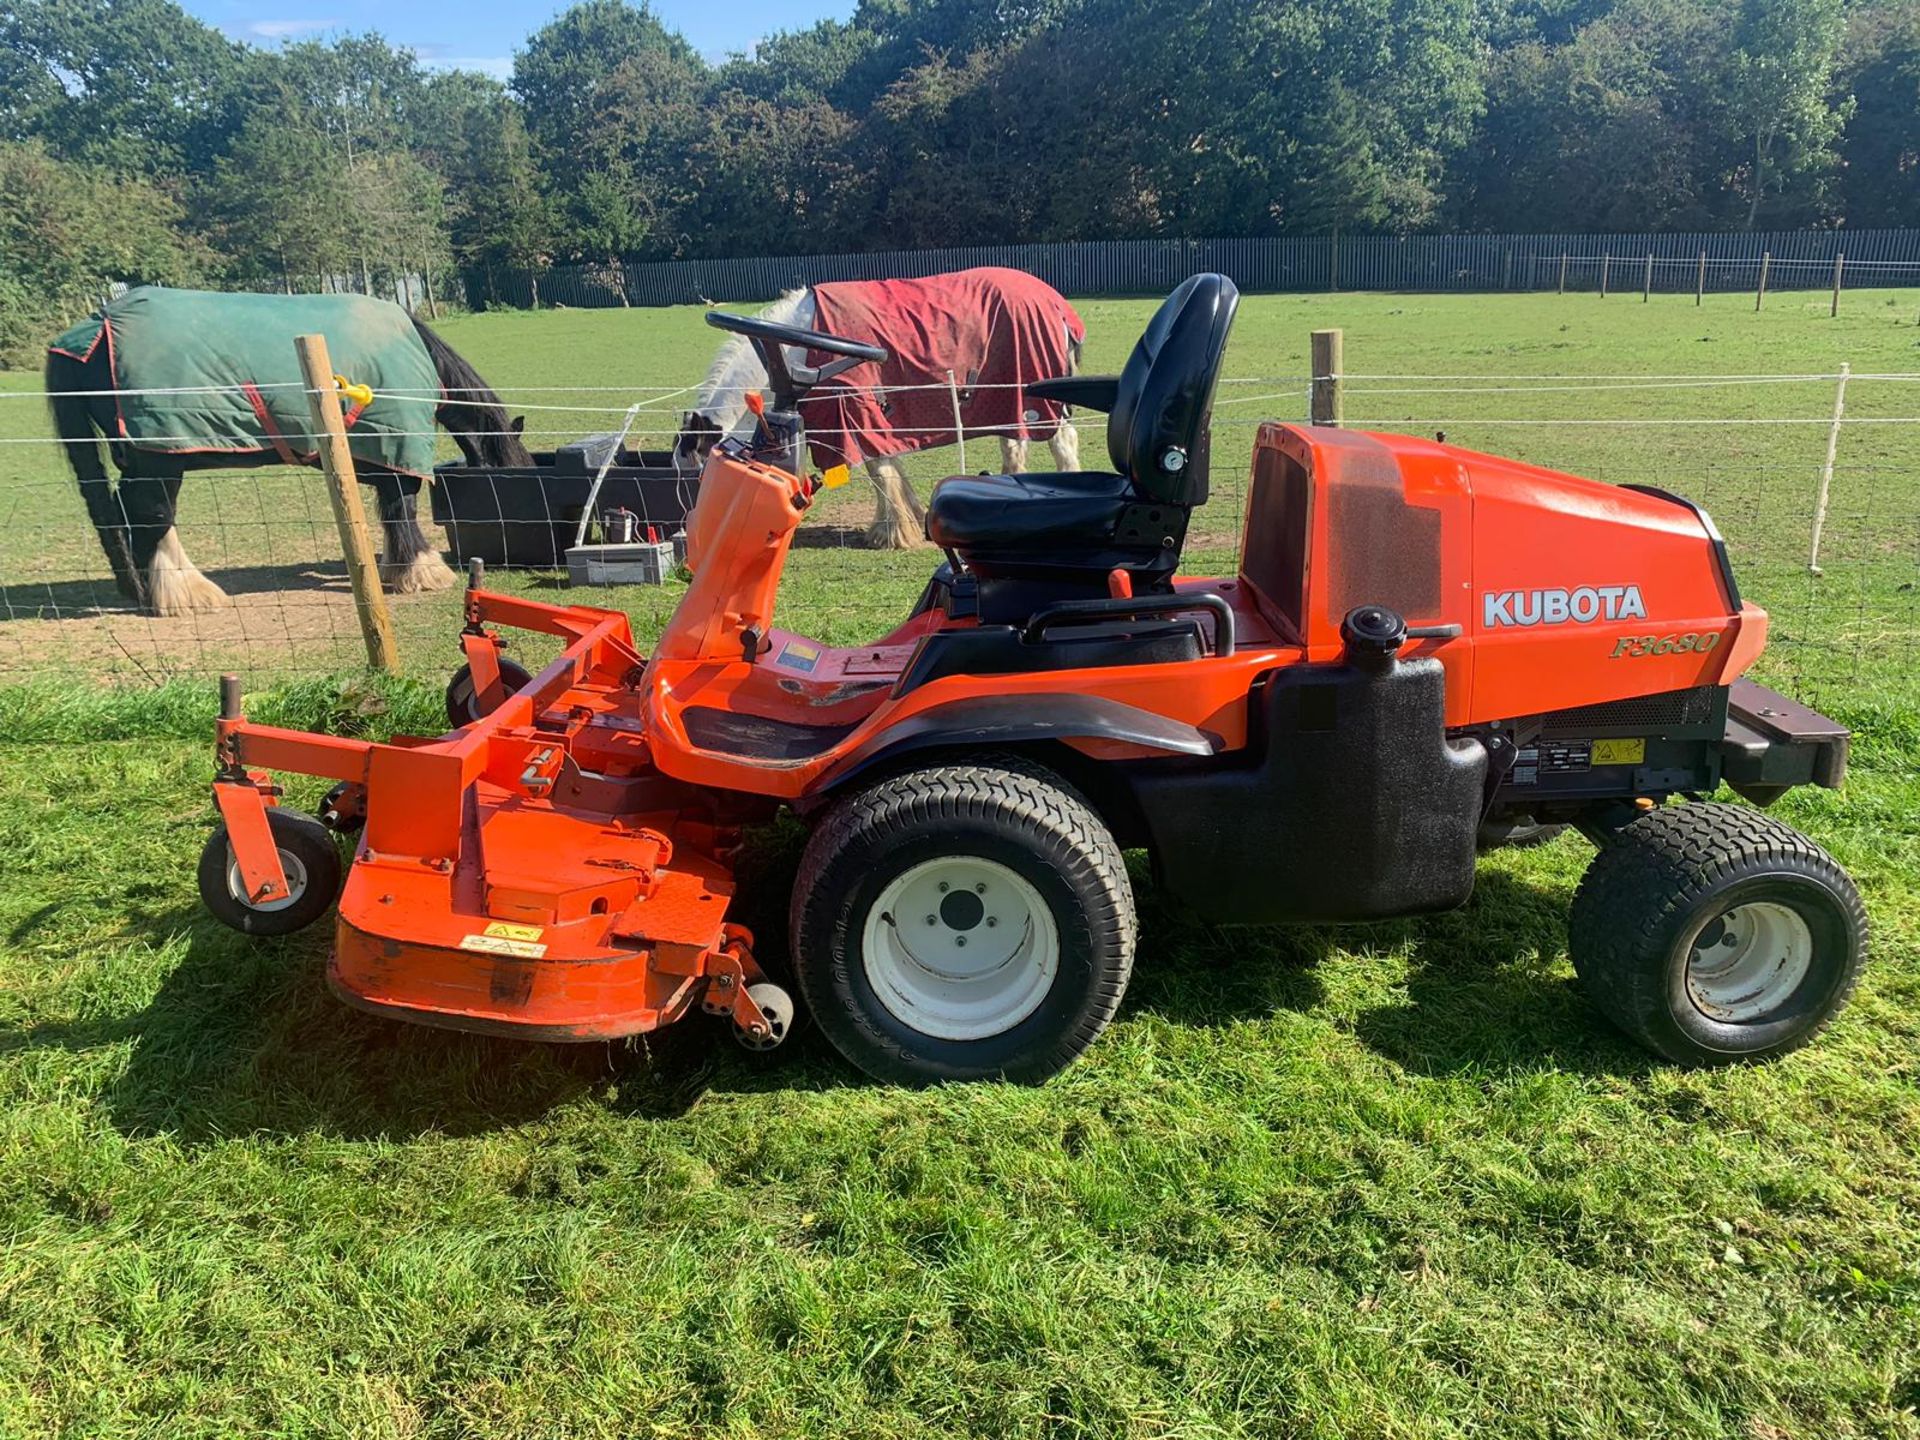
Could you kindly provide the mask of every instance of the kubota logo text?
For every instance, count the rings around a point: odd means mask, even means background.
[[[1647,610],[1637,585],[1485,592],[1483,627],[1490,628],[1504,626],[1530,626],[1646,618]]]

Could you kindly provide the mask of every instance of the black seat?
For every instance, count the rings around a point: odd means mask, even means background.
[[[927,525],[929,536],[943,546],[962,553],[1015,542],[1025,548],[1078,544],[1087,536],[1111,532],[1114,514],[1134,497],[1131,482],[1124,476],[1100,471],[954,477],[940,484]]]
[[[951,552],[980,587],[982,617],[1009,616],[1049,600],[1107,593],[1107,576],[1115,569],[1128,571],[1136,594],[1167,590],[1176,569],[1190,511],[1208,497],[1208,416],[1239,294],[1229,278],[1203,273],[1186,280],[1161,304],[1118,377],[1067,377],[1030,384],[1026,394],[1108,412],[1107,445],[1113,471],[956,476],[941,482],[932,494],[926,528],[929,539]]]

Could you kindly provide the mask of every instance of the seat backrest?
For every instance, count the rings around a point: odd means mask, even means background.
[[[1207,489],[1207,430],[1211,406],[1239,296],[1236,286],[1224,275],[1205,273],[1191,276],[1168,296],[1147,326],[1124,368],[1107,429],[1109,454],[1115,470],[1129,477],[1145,496],[1164,503],[1191,507],[1205,501]]]

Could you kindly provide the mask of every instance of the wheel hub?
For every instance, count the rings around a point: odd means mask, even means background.
[[[901,873],[885,886],[869,911],[862,936],[866,975],[882,1005],[899,1021],[929,1035],[948,1040],[975,1040],[1005,1032],[1031,1015],[1044,1000],[1059,969],[1059,939],[1052,915],[1036,889],[1013,869],[982,857],[954,856],[924,862]]]
[[[285,910],[295,904],[305,892],[308,880],[306,867],[297,855],[285,848],[278,848],[278,853],[283,873],[287,882],[288,893],[284,898],[270,901],[256,901],[250,896],[238,859],[228,847],[227,883],[229,892],[235,900],[255,911],[262,913],[271,913]]]
[[[1689,948],[1686,970],[1686,987],[1693,1005],[1710,1019],[1735,1024],[1754,1024],[1770,1018],[1797,990],[1812,968],[1813,936],[1805,919],[1792,907],[1772,901],[1753,901],[1734,906],[1704,922]]]

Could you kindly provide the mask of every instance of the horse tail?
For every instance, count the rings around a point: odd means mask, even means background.
[[[81,491],[83,500],[119,588],[132,599],[143,599],[142,583],[132,557],[132,534],[127,515],[111,483],[101,452],[102,427],[97,424],[93,399],[80,391],[112,389],[110,367],[93,359],[84,362],[50,350],[43,373],[53,428]]]
[[[108,479],[98,441],[100,437],[86,396],[77,392],[91,388],[86,364],[59,353],[49,352],[44,369],[44,380],[55,435],[63,447],[69,464],[83,489],[91,483]]]

